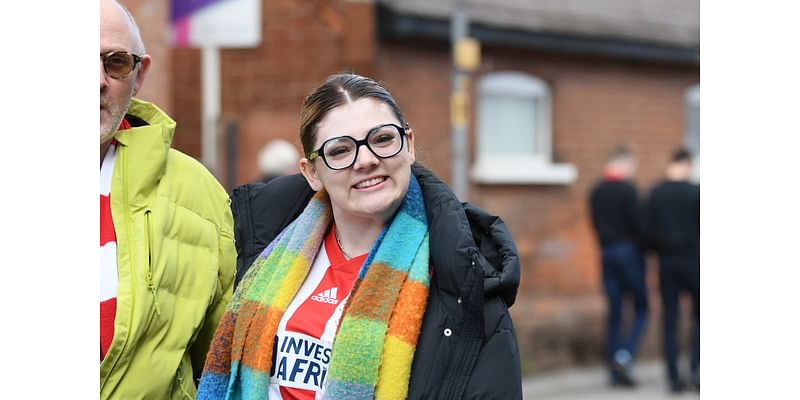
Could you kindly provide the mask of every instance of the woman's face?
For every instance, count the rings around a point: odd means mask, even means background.
[[[412,165],[415,159],[413,132],[409,129],[404,139],[403,148],[398,154],[388,158],[379,158],[363,145],[359,149],[354,164],[348,168],[340,170],[333,170],[328,167],[320,156],[309,163],[306,157],[300,160],[301,170],[311,187],[317,192],[324,188],[330,197],[335,217],[388,220],[399,206],[407,191]],[[358,140],[364,139],[369,131],[377,126],[390,123],[403,126],[387,104],[371,98],[362,98],[354,102],[342,105],[331,110],[319,123],[314,150],[318,149],[328,139],[346,135]]]

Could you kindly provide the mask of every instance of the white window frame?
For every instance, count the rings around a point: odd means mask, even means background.
[[[476,123],[476,160],[470,172],[473,182],[492,184],[568,184],[577,180],[577,169],[571,164],[552,164],[552,130],[551,125],[552,115],[550,90],[546,82],[532,75],[516,72],[502,71],[484,75],[477,83],[478,100],[477,118],[487,118],[484,114],[484,100],[487,95],[519,97],[535,99],[541,108],[538,115],[543,116],[536,121],[536,138],[537,152],[511,155],[489,154],[481,150],[481,143],[493,134],[489,131],[481,131],[481,125]]]

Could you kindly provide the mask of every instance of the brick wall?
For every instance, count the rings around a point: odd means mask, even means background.
[[[600,289],[598,251],[587,213],[587,192],[600,174],[608,152],[617,142],[633,142],[640,153],[640,173],[636,180],[642,190],[657,181],[672,149],[683,141],[683,90],[699,81],[698,66],[663,65],[593,57],[566,56],[528,50],[483,47],[482,68],[473,75],[473,82],[484,72],[505,70],[524,71],[548,82],[553,98],[553,154],[556,161],[574,164],[579,170],[578,180],[570,185],[472,185],[469,200],[504,217],[518,244],[523,268],[518,303],[512,308],[527,372],[598,359],[602,351],[605,303]],[[223,182],[229,187],[258,179],[257,152],[271,138],[285,138],[300,147],[297,135],[302,99],[327,75],[349,69],[384,82],[402,108],[416,134],[418,159],[446,180],[450,178],[449,104],[450,80],[449,45],[437,42],[376,42],[373,2],[327,0],[295,2],[265,0],[262,4],[263,41],[257,49],[222,49],[222,122],[235,121],[239,126],[235,182]],[[174,117],[180,124],[173,145],[199,158],[201,149],[200,55],[197,49],[174,49],[166,72]],[[659,319],[655,265],[650,265],[653,315],[645,341],[644,354],[658,355]],[[219,177],[226,176],[224,156],[219,158]],[[474,149],[474,134],[469,148]]]
[[[152,56],[152,62],[144,84],[137,96],[142,99],[153,102],[169,114],[173,111],[171,82],[172,54],[168,39],[169,17],[169,2],[154,0],[121,0],[122,4],[131,11],[140,29],[141,35],[148,54]]]
[[[516,306],[512,309],[528,371],[599,359],[603,347],[605,300],[601,292],[599,253],[588,215],[587,193],[601,174],[608,153],[615,144],[626,142],[634,144],[640,156],[639,173],[636,180],[642,192],[658,180],[673,148],[683,141],[683,97],[685,89],[699,81],[699,69],[695,67],[660,65],[600,58],[570,57],[525,50],[484,48],[481,69],[472,76],[474,83],[482,73],[507,70],[526,72],[545,80],[550,86],[553,103],[553,160],[575,165],[579,172],[577,181],[570,185],[471,185],[469,200],[503,217],[515,237],[523,266],[521,286]],[[429,43],[380,43],[377,60],[377,75],[387,83],[415,129],[418,150],[424,162],[446,180],[450,175],[449,107],[450,69],[447,46]],[[642,349],[645,356],[658,354],[659,302],[657,295],[656,265],[651,261],[649,281],[653,318]],[[474,130],[469,144],[474,156]]]
[[[300,112],[304,98],[319,82],[332,73],[348,70],[371,75],[374,40],[372,30],[374,15],[373,4],[369,2],[329,1],[322,0],[297,2],[279,1],[263,1],[262,6],[262,42],[256,49],[221,49],[221,123],[236,122],[239,127],[239,141],[236,151],[236,182],[223,182],[230,189],[233,185],[253,181],[261,176],[257,168],[257,153],[269,139],[284,138],[301,148],[298,136]],[[200,51],[195,49],[177,49],[172,53],[176,61],[173,66],[173,86],[178,94],[175,99],[175,117],[184,132],[194,132],[175,141],[175,146],[197,157],[201,155],[200,135],[201,127],[201,88]],[[223,141],[220,137],[218,177],[226,176],[226,162]]]

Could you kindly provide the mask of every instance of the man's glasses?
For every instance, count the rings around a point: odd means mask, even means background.
[[[307,158],[311,162],[320,156],[328,168],[335,170],[340,170],[348,168],[354,164],[358,156],[359,148],[364,144],[377,158],[389,158],[399,153],[403,147],[403,138],[406,134],[405,129],[392,123],[381,125],[371,129],[363,140],[357,140],[349,136],[342,136],[328,139],[316,150],[310,153]]]
[[[142,57],[126,51],[109,51],[100,55],[105,72],[108,76],[117,79],[123,79],[130,75],[137,65],[142,59]]]

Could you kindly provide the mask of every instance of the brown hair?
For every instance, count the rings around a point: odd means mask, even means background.
[[[354,74],[345,73],[330,76],[305,99],[302,110],[299,136],[305,156],[315,150],[313,146],[316,139],[318,125],[329,111],[337,107],[360,99],[369,97],[388,105],[399,120],[403,127],[407,126],[405,119],[392,95],[381,85],[369,78]]]
[[[671,162],[691,162],[692,156],[690,151],[683,147],[675,149],[672,155]]]

